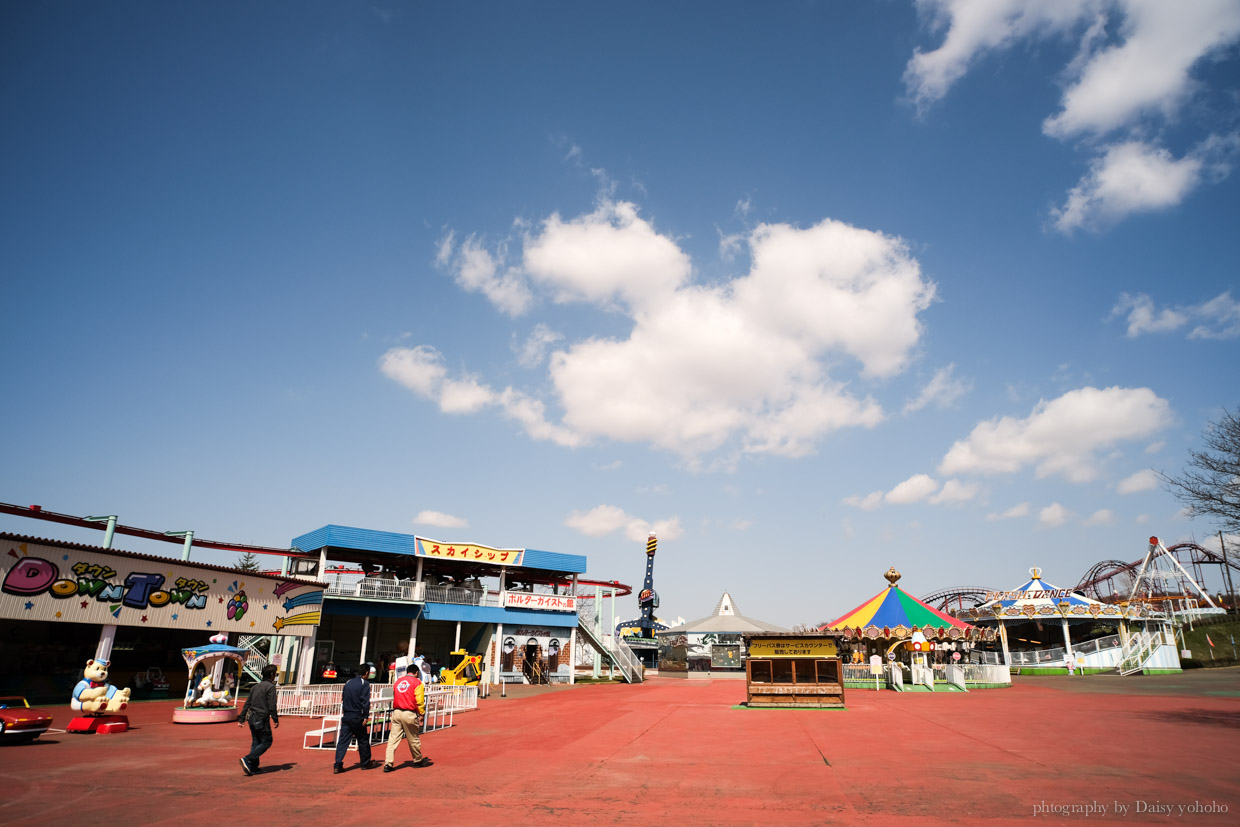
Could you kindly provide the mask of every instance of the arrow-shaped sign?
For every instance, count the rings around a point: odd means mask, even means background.
[[[284,601],[283,606],[286,611],[299,606],[310,604],[321,604],[323,597],[323,591],[313,591]]]
[[[277,618],[272,626],[278,631],[284,627],[292,625],[318,625],[320,621],[321,612],[315,611],[291,616],[284,618]]]

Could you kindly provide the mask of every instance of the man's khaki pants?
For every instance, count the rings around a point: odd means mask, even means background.
[[[418,716],[416,712],[409,710],[393,709],[391,715],[391,727],[386,749],[386,765],[393,765],[397,743],[404,739],[408,740],[413,760],[416,763],[421,761],[423,757],[420,744]]]

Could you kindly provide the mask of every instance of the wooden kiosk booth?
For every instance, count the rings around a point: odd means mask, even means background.
[[[758,708],[767,707],[844,708],[843,666],[838,651],[838,642],[843,632],[824,631],[813,633],[757,633],[744,635],[748,656],[746,662],[746,706]]]

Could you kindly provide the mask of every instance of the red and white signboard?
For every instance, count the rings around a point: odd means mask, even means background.
[[[575,596],[532,593],[526,592],[504,592],[504,608],[519,608],[552,611],[576,612],[576,600]]]

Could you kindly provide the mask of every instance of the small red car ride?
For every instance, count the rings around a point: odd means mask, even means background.
[[[49,712],[35,708],[30,708],[25,698],[20,696],[0,696],[0,743],[16,743],[32,741],[51,727],[52,716]]]

